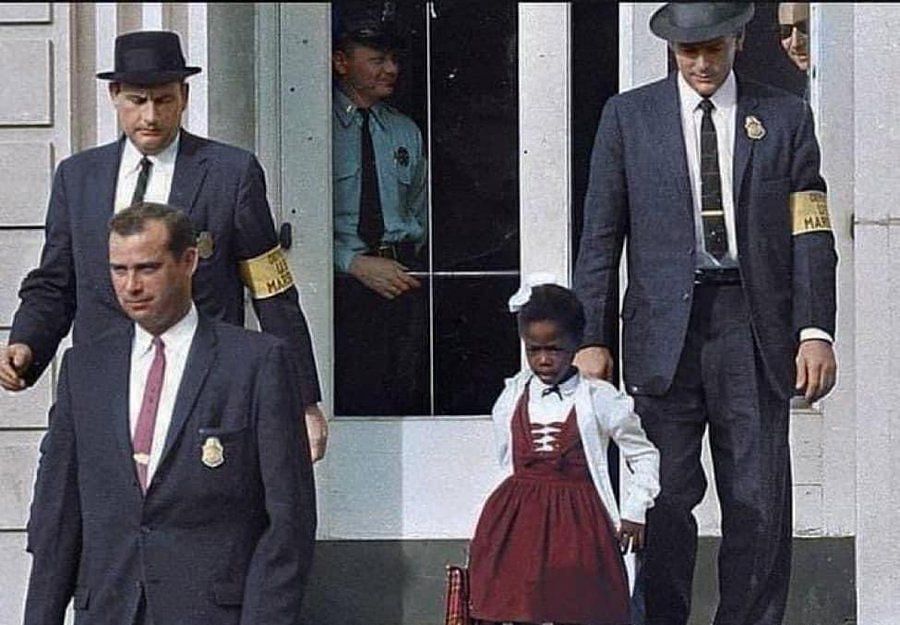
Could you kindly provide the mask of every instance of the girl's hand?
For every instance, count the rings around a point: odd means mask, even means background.
[[[642,550],[645,543],[645,525],[643,524],[622,519],[620,523],[620,527],[616,535],[620,548],[621,553],[627,553],[630,543],[632,554]]]

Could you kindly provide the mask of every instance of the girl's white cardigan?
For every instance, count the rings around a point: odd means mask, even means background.
[[[594,485],[617,530],[621,518],[644,524],[646,510],[653,506],[654,499],[659,492],[659,452],[646,437],[638,415],[633,411],[633,399],[606,382],[588,379],[582,376],[575,392],[575,405],[578,427]],[[527,382],[535,375],[529,370],[524,370],[506,381],[506,386],[492,409],[495,440],[497,444],[500,465],[508,474],[512,473],[511,419],[518,401],[525,389]],[[610,439],[616,442],[632,475],[631,484],[620,511],[616,503],[611,485],[607,463],[607,450]]]

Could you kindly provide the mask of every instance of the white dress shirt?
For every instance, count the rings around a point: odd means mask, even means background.
[[[733,161],[737,107],[737,84],[733,70],[716,92],[709,97],[715,107],[711,114],[716,129],[722,200],[728,243],[728,258],[738,260],[733,179]],[[706,267],[720,264],[715,258],[705,252],[701,206],[700,141],[703,112],[699,105],[703,97],[693,89],[679,71],[677,79],[681,111],[682,126],[694,208],[695,239],[698,253],[704,255]],[[833,337],[822,329],[810,327],[800,330],[800,341],[818,339],[833,342]]]
[[[198,320],[196,307],[192,304],[189,311],[182,319],[160,336],[164,345],[165,363],[164,377],[158,407],[148,466],[147,483],[149,485],[159,463],[172,417],[176,396],[181,381],[190,347],[197,328]],[[135,323],[135,332],[132,347],[129,384],[129,409],[130,431],[133,439],[143,399],[144,389],[154,357],[155,350],[152,345],[153,336]]]
[[[733,183],[733,153],[737,104],[737,86],[733,70],[716,92],[709,98],[715,107],[711,114],[716,129],[722,200],[728,243],[728,257],[736,261],[737,253]],[[706,253],[704,246],[703,224],[701,217],[701,179],[700,156],[701,127],[703,112],[699,105],[704,98],[693,89],[679,71],[678,78],[678,87],[681,106],[682,126],[695,215],[695,237],[698,253],[704,254],[706,267],[720,264],[714,257]]]
[[[549,426],[550,423],[561,423],[565,422],[574,405],[579,376],[575,374],[559,384],[560,395],[554,392],[543,394],[551,385],[545,384],[538,376],[533,377],[529,387],[528,410],[529,419],[532,424],[543,425],[540,429],[535,428],[531,431],[541,433],[541,438],[536,439],[535,451],[552,451],[552,444],[557,438],[562,428]]]
[[[173,179],[180,138],[180,131],[169,146],[161,152],[155,155],[146,155],[152,164],[144,197],[144,201],[167,204]],[[117,182],[114,209],[116,213],[130,206],[141,168],[140,162],[144,155],[126,138],[120,163]]]

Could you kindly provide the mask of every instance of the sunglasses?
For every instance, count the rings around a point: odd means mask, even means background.
[[[793,30],[796,29],[802,35],[809,35],[809,24],[808,20],[803,20],[793,24],[777,24],[776,31],[780,39],[789,39],[793,34]]]

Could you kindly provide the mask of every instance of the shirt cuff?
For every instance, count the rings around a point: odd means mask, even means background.
[[[349,273],[349,268],[354,258],[359,252],[351,249],[340,249],[336,248],[334,251],[334,259],[336,267],[340,272]]]
[[[821,329],[813,327],[802,328],[799,335],[800,342],[811,340],[823,340],[833,344],[834,340],[830,334]]]

